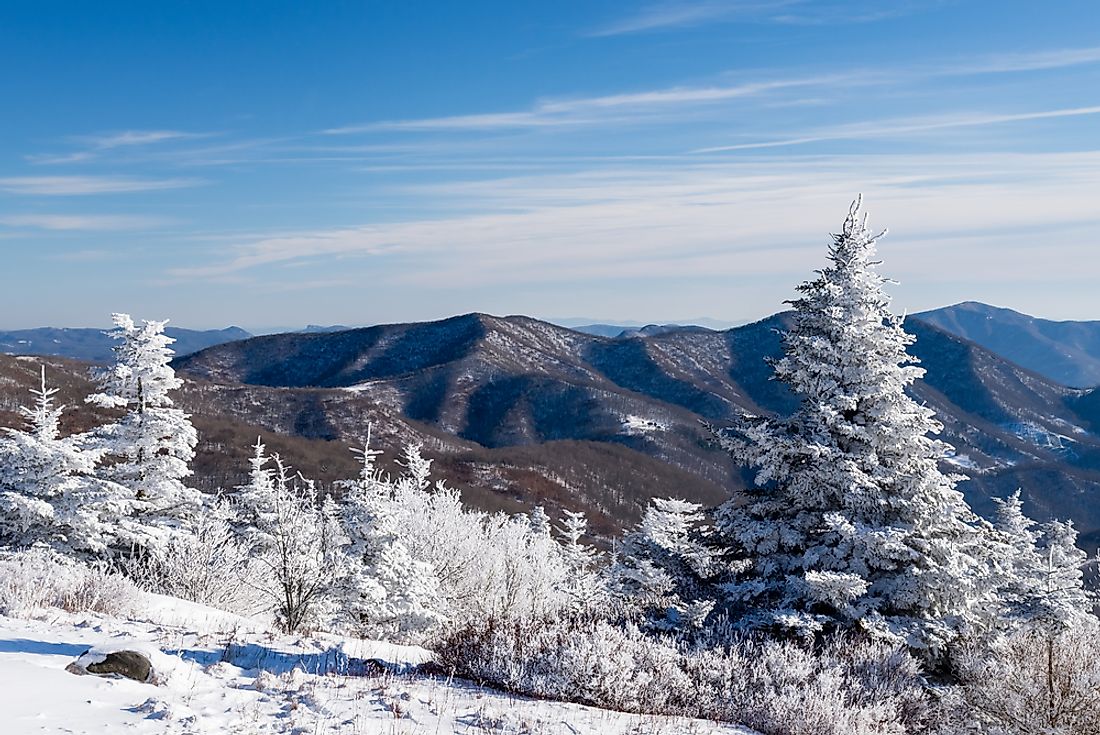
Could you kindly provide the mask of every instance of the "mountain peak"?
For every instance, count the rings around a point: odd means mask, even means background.
[[[1068,386],[1085,387],[1100,385],[1100,321],[1055,321],[1034,317],[1014,310],[973,301],[967,301],[954,305],[912,315],[913,319],[932,324],[1002,355],[1016,363]]]

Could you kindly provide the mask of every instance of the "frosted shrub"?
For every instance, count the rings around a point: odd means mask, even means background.
[[[704,648],[678,643],[675,638],[646,635],[630,624],[620,625],[600,620],[576,618],[556,621],[490,622],[455,633],[436,651],[457,674],[515,692],[640,713],[690,716],[743,724],[767,735],[890,735],[933,731],[942,718],[924,685],[917,662],[906,651],[892,646],[851,639],[836,640],[816,650],[791,642],[744,639],[726,647]]]
[[[959,655],[955,662],[961,685],[960,694],[970,719],[983,726],[982,731],[991,735],[1083,735],[1100,733],[1100,634],[1095,622],[1052,635],[1039,629],[1028,629],[1015,633],[986,651],[970,650]]]
[[[193,525],[189,533],[172,534],[163,546],[130,558],[123,569],[142,589],[184,599],[243,615],[255,614],[267,605],[256,589],[257,578],[264,572],[250,555],[250,546],[237,538],[227,519],[229,509],[225,503],[219,501],[208,506]]]
[[[798,733],[802,735],[863,735],[916,732],[930,729],[938,719],[922,680],[919,665],[905,650],[884,644],[838,638],[815,650],[790,641],[755,640],[745,639],[725,649],[703,650],[685,657],[685,665],[699,695],[700,709],[692,714],[722,721],[738,722],[764,733]]]
[[[429,564],[437,581],[444,614],[455,628],[491,617],[510,619],[535,618],[558,613],[572,605],[569,570],[560,544],[547,533],[533,527],[530,519],[525,515],[490,514],[467,507],[461,501],[458,490],[439,482],[433,487],[426,486],[424,464],[416,462],[419,451],[406,451],[406,466],[416,470],[419,474],[408,473],[391,484],[386,493],[399,536],[413,558]]]
[[[277,622],[284,632],[292,633],[302,628],[327,625],[337,613],[338,589],[348,576],[347,539],[343,532],[335,503],[330,496],[321,496],[313,482],[298,474],[293,478],[277,454],[267,458],[264,445],[257,440],[249,483],[238,490],[237,505],[243,518],[244,537],[262,574],[243,580],[274,609]],[[273,469],[265,467],[270,458],[274,465]]]
[[[633,712],[656,713],[678,713],[686,707],[680,699],[691,686],[680,665],[681,655],[675,647],[657,638],[646,636],[632,625],[618,626],[606,621],[585,617],[567,619],[512,621],[491,620],[453,634],[436,649],[441,659],[460,675],[514,692]]]
[[[35,549],[0,555],[0,614],[16,616],[29,614],[36,610],[53,607],[73,612],[94,612],[112,615],[127,615],[138,605],[140,593],[133,583],[101,562],[86,565],[43,549]]]

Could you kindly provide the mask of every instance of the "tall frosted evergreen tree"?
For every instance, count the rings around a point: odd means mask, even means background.
[[[164,333],[165,321],[144,321],[139,327],[128,314],[113,314],[112,318],[117,328],[109,334],[117,340],[115,364],[99,374],[100,391],[88,397],[87,402],[100,406],[125,410],[125,414],[115,423],[98,431],[102,447],[113,461],[102,469],[106,477],[127,487],[133,492],[138,514],[146,524],[167,528],[176,527],[190,519],[201,505],[201,493],[184,485],[183,480],[191,474],[189,464],[194,457],[197,435],[188,415],[174,405],[170,393],[182,384],[170,365],[173,353],[170,346],[174,340]]]
[[[931,410],[906,395],[906,388],[924,374],[906,350],[914,340],[891,310],[883,286],[889,281],[876,272],[876,237],[869,232],[857,199],[828,250],[828,266],[797,288],[792,328],[783,337],[785,356],[773,363],[775,375],[801,397],[800,408],[788,418],[744,417],[736,426],[716,433],[736,461],[756,470],[754,486],[720,507],[717,527],[733,555],[744,562],[736,581],[726,586],[733,607],[741,609],[749,625],[792,629],[805,635],[824,630],[860,628],[935,654],[961,633],[988,625],[994,586],[989,568],[990,529],[972,513],[955,484],[962,478],[942,472],[938,465],[950,446],[932,437],[943,429]]]

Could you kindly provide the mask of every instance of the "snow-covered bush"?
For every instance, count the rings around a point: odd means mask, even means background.
[[[885,643],[845,637],[828,640],[814,649],[795,642],[764,639],[743,639],[727,647],[700,650],[686,657],[684,662],[701,706],[693,715],[724,721],[738,722],[765,734],[836,735],[883,735],[935,731],[945,716],[926,688],[919,663],[903,648]]]
[[[293,478],[277,454],[269,458],[262,443],[258,439],[251,463],[250,482],[241,488],[237,499],[244,538],[254,552],[254,557],[263,573],[257,577],[242,580],[261,594],[274,609],[278,623],[285,632],[293,632],[305,626],[325,626],[336,615],[340,586],[348,577],[347,539],[343,533],[336,505],[331,496],[321,497],[314,483],[299,474]],[[266,466],[269,460],[275,465],[273,469]]]
[[[189,533],[172,534],[163,546],[142,551],[123,562],[124,572],[144,590],[189,600],[246,616],[270,607],[256,587],[265,570],[251,555],[250,546],[235,533],[229,522],[231,508],[226,501],[218,500],[209,503],[193,524]]]
[[[429,462],[421,457],[419,447],[406,448],[403,463],[407,471],[391,482],[385,491],[397,536],[415,560],[426,562],[433,571],[445,615],[452,626],[462,627],[473,621],[490,617],[527,618],[557,613],[570,607],[573,599],[572,584],[561,545],[525,515],[489,514],[463,505],[457,490],[438,481],[433,487],[428,482]]]
[[[59,608],[72,612],[94,612],[112,615],[125,615],[133,611],[140,603],[140,592],[130,580],[113,570],[104,561],[87,565],[61,555],[49,549],[35,548],[16,552],[6,552],[0,555],[0,614],[16,616],[29,614],[44,608]]]
[[[592,616],[582,615],[543,619],[535,618],[505,620],[491,618],[450,634],[435,650],[441,661],[458,675],[514,692],[632,712],[681,714],[688,706],[683,697],[692,686],[681,666],[681,655],[671,639],[646,635],[633,625],[616,625]]]
[[[670,636],[646,634],[631,624],[616,624],[596,618],[572,617],[552,620],[503,621],[491,620],[453,633],[436,649],[443,663],[458,675],[523,694],[564,700],[632,712],[691,716],[746,725],[766,735],[892,735],[933,731],[946,717],[926,689],[917,661],[903,648],[854,638],[834,639],[815,649],[792,642],[745,638],[714,647],[685,644]]]
[[[1081,735],[1100,731],[1100,629],[1094,621],[1054,634],[1039,627],[1020,630],[989,648],[959,652],[954,662],[960,684],[959,691],[966,719],[982,726],[981,733],[991,735]]]

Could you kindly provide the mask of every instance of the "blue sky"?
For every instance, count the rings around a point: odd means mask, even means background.
[[[881,245],[885,273],[897,279],[894,307],[911,312],[972,298],[1052,318],[1100,318],[1100,11],[1094,0],[1058,2],[721,0],[500,2],[60,2],[26,0],[0,3],[0,247],[4,251],[0,328],[107,325],[112,310],[202,328],[237,324],[253,329],[431,319],[469,311],[648,322],[708,317],[735,323],[771,314],[822,261],[828,233],[838,227],[851,199],[862,191],[873,225],[890,228]]]

